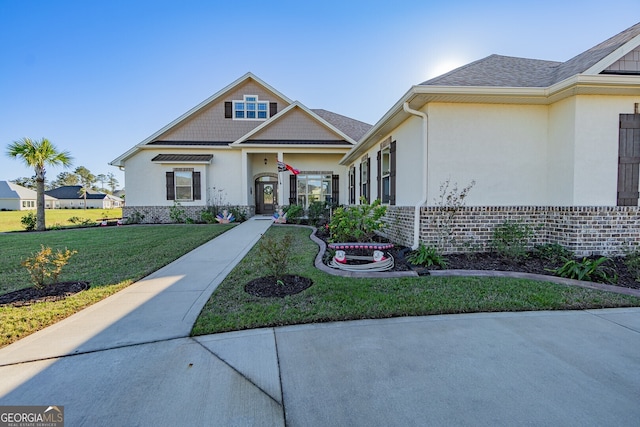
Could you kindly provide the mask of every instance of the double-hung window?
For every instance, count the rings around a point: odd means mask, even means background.
[[[167,200],[186,201],[201,200],[201,184],[200,173],[190,168],[176,168],[171,172],[166,172],[166,190]]]
[[[391,178],[390,171],[391,173],[390,164],[390,148],[388,146],[381,151],[381,202],[387,204],[390,200],[391,188],[390,184]]]

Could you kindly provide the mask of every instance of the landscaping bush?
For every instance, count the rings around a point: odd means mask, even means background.
[[[65,249],[64,253],[58,250],[54,256],[51,247],[46,247],[41,244],[41,250],[24,260],[21,264],[28,270],[35,287],[38,289],[43,289],[48,285],[47,281],[50,277],[53,283],[55,283],[63,267],[67,264],[70,257],[78,252]]]
[[[309,225],[315,226],[317,227],[322,225],[325,223],[328,216],[328,206],[326,202],[322,201],[314,201],[309,205],[308,214]]]
[[[551,271],[561,277],[579,280],[604,282],[609,283],[615,283],[617,280],[617,275],[613,269],[605,265],[610,259],[606,257],[602,257],[595,259],[590,259],[585,257],[580,261],[574,259],[570,260],[567,260],[563,266]]]
[[[640,250],[637,249],[627,252],[623,260],[623,261],[629,272],[633,276],[636,281],[640,282]]]
[[[260,241],[258,247],[261,259],[266,272],[270,275],[280,279],[287,273],[288,265],[290,258],[290,252],[293,240],[291,234],[286,234],[280,239],[276,239],[269,236],[263,236]]]
[[[520,221],[510,221],[508,220],[494,228],[491,245],[496,252],[507,258],[516,260],[527,257],[527,249],[529,242],[533,235],[533,229],[528,225]]]
[[[546,243],[548,244],[534,245],[534,254],[539,258],[553,263],[566,262],[566,260],[573,257],[573,253],[561,245],[556,243]]]
[[[301,220],[304,213],[304,208],[299,205],[290,205],[282,208],[282,209],[286,214],[286,218],[288,223],[292,223],[299,224]]]
[[[447,262],[437,248],[433,246],[426,246],[421,242],[418,249],[412,252],[407,258],[410,263],[414,265],[419,265],[423,266],[428,267],[436,266],[442,268],[446,268]]]
[[[30,212],[21,218],[21,223],[25,229],[27,231],[31,231],[35,230],[37,222],[37,217],[35,213],[34,212]]]
[[[386,225],[383,218],[386,213],[387,207],[381,204],[379,199],[370,204],[366,203],[366,199],[362,196],[361,204],[347,207],[340,207],[335,210],[332,218],[329,224],[330,238],[332,242],[371,242],[378,231],[381,231]]]

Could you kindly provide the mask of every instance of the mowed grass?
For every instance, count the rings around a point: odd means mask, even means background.
[[[122,208],[115,209],[45,209],[45,224],[47,228],[56,227],[63,227],[73,225],[68,219],[75,217],[82,219],[89,219],[94,221],[105,218],[122,218]],[[33,211],[0,211],[0,232],[19,231],[24,230],[24,226],[21,223],[21,218],[25,216],[30,212],[36,213],[34,209]]]
[[[425,277],[385,279],[347,278],[329,275],[316,269],[312,264],[319,248],[309,239],[310,229],[281,226],[270,228],[267,234],[279,240],[284,234],[291,234],[294,240],[290,262],[290,273],[312,278],[314,285],[301,293],[283,298],[259,298],[244,292],[245,283],[264,274],[256,245],[221,284],[208,301],[192,329],[192,335],[199,335],[245,329],[319,322],[457,313],[509,311],[554,310],[640,306],[640,298],[607,292],[537,281],[505,278],[469,277]]]
[[[30,256],[44,245],[54,250],[67,248],[79,252],[73,255],[59,277],[59,281],[90,281],[90,289],[56,302],[39,303],[24,307],[0,306],[0,346],[4,346],[38,330],[50,325],[126,287],[229,229],[232,225],[210,225],[155,225],[112,227],[102,227],[22,233],[7,233],[0,236],[0,295],[32,285],[27,270],[21,266],[21,261]]]

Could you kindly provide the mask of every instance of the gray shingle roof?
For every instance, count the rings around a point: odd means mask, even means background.
[[[421,83],[421,85],[454,86],[485,86],[508,87],[547,87],[573,76],[584,72],[636,36],[640,33],[640,22],[622,32],[567,61],[563,63],[559,62],[496,55],[492,55],[461,67],[442,75]]]
[[[44,192],[45,194],[59,199],[82,199],[85,197],[81,195],[82,186],[76,185],[78,186],[64,186]],[[107,195],[104,193],[96,192],[88,189],[86,199],[104,199]]]
[[[313,112],[332,125],[343,132],[348,136],[357,142],[372,126],[372,125],[335,113],[322,109],[312,109]]]

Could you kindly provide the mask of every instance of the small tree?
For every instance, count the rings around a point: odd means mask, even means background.
[[[74,250],[72,251],[65,248],[64,252],[58,250],[55,255],[50,247],[41,246],[41,250],[37,252],[30,257],[24,260],[21,264],[28,269],[31,278],[36,289],[42,290],[48,285],[47,280],[51,278],[51,283],[55,283],[63,267],[67,264],[70,257],[78,252]]]
[[[465,187],[460,191],[456,182],[452,184],[447,180],[440,185],[440,193],[439,198],[435,200],[435,205],[437,210],[433,218],[433,222],[437,231],[437,240],[436,247],[438,251],[444,251],[450,247],[454,242],[453,231],[453,226],[455,217],[465,205],[465,200],[468,194],[475,184],[475,180],[473,180]]]
[[[292,244],[292,238],[291,234],[286,234],[279,241],[268,236],[264,236],[260,241],[258,248],[265,270],[273,277],[280,281],[287,272],[289,261],[289,257]]]

